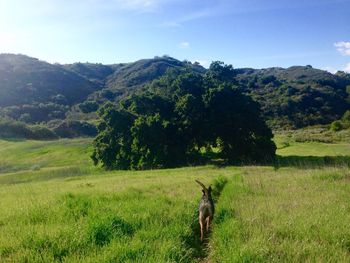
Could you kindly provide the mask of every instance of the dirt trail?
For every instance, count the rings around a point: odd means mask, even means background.
[[[209,263],[211,262],[209,257],[211,249],[210,240],[210,239],[212,232],[210,228],[210,232],[205,235],[205,238],[203,242],[200,242],[200,246],[196,248],[199,250],[199,257],[197,257],[197,262],[200,263]],[[226,178],[220,178],[215,180],[213,190],[213,197],[215,206],[217,206],[221,193],[228,181]],[[197,237],[199,238],[200,229],[199,228],[199,223],[197,219],[197,227],[195,227],[195,229],[191,228],[194,230],[198,230],[192,234],[199,236]],[[212,226],[211,224],[211,229],[214,225],[215,221],[215,214],[214,216],[214,220]]]

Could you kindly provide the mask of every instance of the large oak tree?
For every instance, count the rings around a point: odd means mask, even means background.
[[[205,75],[200,74],[185,70],[180,72],[174,70],[170,71],[163,77],[155,81],[140,92],[134,94],[121,101],[118,107],[109,103],[100,109],[99,113],[101,121],[98,127],[99,133],[94,142],[94,149],[92,157],[96,165],[100,162],[106,169],[140,169],[170,167],[192,163],[199,160],[204,149],[216,148],[218,152],[218,157],[232,163],[245,162],[264,162],[274,159],[276,147],[272,140],[273,135],[262,118],[259,105],[249,97],[241,93],[236,85],[233,67],[219,62],[213,62]]]

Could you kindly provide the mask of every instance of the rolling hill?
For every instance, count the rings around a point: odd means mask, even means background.
[[[21,55],[0,54],[0,107],[9,106],[40,103],[57,102],[55,96],[60,95],[64,96],[65,104],[72,105],[83,100],[91,93],[100,88],[100,87],[86,78],[75,73],[74,71],[65,69],[59,65],[53,65],[28,56]]]
[[[203,75],[207,70],[198,64],[179,60],[166,56],[144,59],[135,62],[107,65],[88,63],[78,63],[63,65],[49,63],[23,55],[0,54],[0,116],[21,121],[32,124],[37,123],[59,123],[59,120],[95,121],[97,108],[107,101],[118,102],[121,98],[126,96],[165,74],[169,68],[180,69],[188,69]],[[236,83],[243,92],[250,95],[261,104],[262,111],[269,125],[275,129],[288,128],[296,128],[319,124],[327,124],[341,117],[344,112],[349,108],[350,75],[343,72],[334,74],[307,66],[296,66],[285,69],[281,68],[253,69],[247,68],[235,69],[235,75]]]
[[[97,90],[101,89],[101,86],[74,72],[66,69],[59,65],[54,65],[41,61],[37,59],[21,55],[2,54],[0,57],[0,104],[2,115],[15,119],[24,121],[30,123],[45,122],[54,119],[64,119],[67,111],[74,105],[85,100],[89,94]]]

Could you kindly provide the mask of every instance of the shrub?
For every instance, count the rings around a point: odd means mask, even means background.
[[[45,139],[46,140],[58,139],[57,133],[56,135],[52,130],[51,130],[46,127],[37,125],[33,125],[35,126],[31,126],[30,128],[33,134],[32,137],[32,139],[41,140]]]
[[[116,96],[117,94],[109,90],[105,89],[103,90],[101,90],[99,94],[100,94],[100,97],[110,100],[113,100]]]
[[[63,138],[70,138],[82,136],[94,136],[97,134],[97,130],[95,126],[94,125],[84,121],[67,120],[69,121],[64,121],[59,124],[53,129],[55,133],[59,136]]]
[[[347,110],[344,114],[341,119],[342,122],[344,127],[349,128],[350,126],[350,110]]]
[[[86,101],[80,104],[79,105],[79,109],[84,113],[88,113],[97,111],[97,110],[99,106],[97,102],[93,101]]]
[[[0,120],[0,137],[7,138],[19,138],[39,140],[46,140],[57,139],[58,137],[53,131],[43,126],[36,125],[30,126],[26,125],[25,123],[12,120]]]
[[[338,120],[331,123],[331,130],[334,131],[339,131],[343,129],[343,125],[342,125],[341,121]]]
[[[21,122],[14,121],[8,120],[1,120],[0,123],[0,137],[7,138],[13,138],[11,137],[18,138],[29,138],[32,136],[32,132],[27,125]]]
[[[350,126],[350,112],[349,110],[345,112],[340,120],[335,121],[331,123],[331,125],[330,129],[333,131],[338,131],[349,128]]]

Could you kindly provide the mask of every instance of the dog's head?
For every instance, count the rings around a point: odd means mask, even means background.
[[[211,197],[211,195],[212,189],[210,185],[207,190],[202,189],[203,196]]]
[[[195,180],[198,184],[202,186],[202,190],[203,196],[210,197],[211,197],[211,195],[212,189],[210,185],[207,189],[204,184],[197,180]]]

